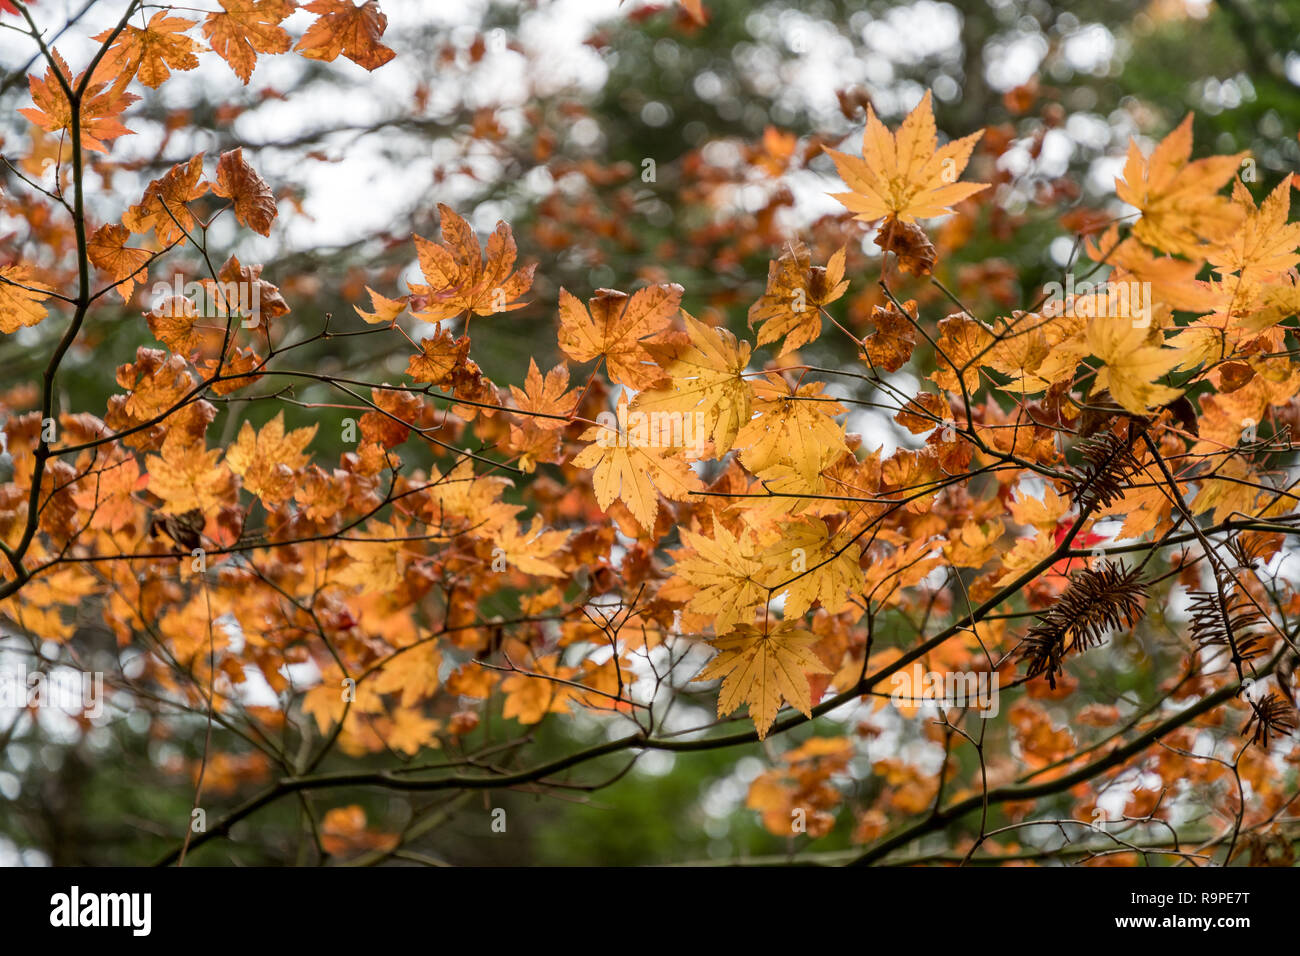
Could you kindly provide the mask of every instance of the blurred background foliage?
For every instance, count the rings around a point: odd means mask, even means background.
[[[686,287],[685,307],[744,331],[746,308],[762,291],[769,261],[795,236],[810,242],[817,263],[848,242],[851,293],[831,310],[855,330],[878,302],[879,250],[824,192],[838,183],[822,145],[858,151],[868,101],[891,127],[931,88],[941,134],[988,130],[965,178],[997,184],[996,204],[955,216],[936,232],[940,278],[982,319],[1028,305],[1043,282],[1059,275],[1089,218],[1119,213],[1112,186],[1131,136],[1147,148],[1194,110],[1196,153],[1250,151],[1265,189],[1299,166],[1294,117],[1300,116],[1300,3],[1269,0],[984,0],[892,2],[707,0],[708,25],[697,25],[680,7],[608,2],[455,3],[382,0],[397,60],[371,77],[351,64],[265,63],[244,88],[213,58],[137,106],[136,135],[114,149],[130,166],[92,184],[91,215],[115,220],[149,180],[195,152],[243,147],[278,193],[285,222],[270,240],[238,236],[221,222],[208,233],[213,259],[261,263],[309,334],[328,312],[339,327],[357,327],[353,305],[368,306],[364,286],[397,296],[414,266],[410,234],[435,235],[438,202],[448,203],[485,233],[499,217],[512,224],[523,260],[540,263],[528,308],[474,327],[472,356],[496,383],[521,382],[531,357],[544,369],[557,362],[554,303],[561,285],[578,295],[669,279]],[[329,793],[311,799],[314,820],[339,803],[359,804],[377,832],[425,826],[409,860],[460,863],[657,863],[779,855],[809,842],[772,837],[744,804],[749,782],[807,735],[853,732],[828,718],[785,736],[735,750],[648,756],[604,790],[417,797]],[[201,752],[206,721],[196,715],[168,737],[147,722],[123,720],[80,737],[53,719],[0,721],[0,862],[146,863],[174,845],[190,807],[182,784]],[[108,368],[153,341],[141,317],[147,289],[119,309],[100,309],[61,375],[61,408],[98,411],[116,388]],[[292,862],[302,846],[300,807],[286,800],[192,854],[193,864]],[[12,31],[0,34],[2,152],[16,163],[38,148],[16,109],[28,104],[24,69],[31,52]],[[322,372],[401,376],[408,356],[368,351],[377,338],[323,340],[297,359]],[[0,388],[31,379],[51,351],[52,322],[0,344]],[[548,722],[536,728],[532,754],[539,763],[601,733],[595,721]],[[326,462],[349,449],[325,410],[287,406],[286,425],[322,424],[312,448]],[[207,802],[232,806],[252,792],[236,768],[211,768]],[[855,821],[846,806],[814,849],[833,852],[850,846]],[[872,761],[893,757],[912,739],[895,729],[867,741]],[[853,360],[829,336],[805,351],[811,364]],[[626,763],[610,757],[584,769],[584,781],[620,774]],[[44,23],[77,13],[83,6],[41,0]],[[4,261],[33,253],[0,228]],[[1136,667],[1122,677],[1152,696],[1151,668]],[[304,387],[292,396],[304,404],[334,401],[327,389]],[[873,778],[859,756],[844,785],[865,788]],[[93,4],[69,33],[90,36],[100,14]],[[191,251],[172,261],[188,279],[201,271]],[[229,439],[242,420],[237,404],[219,425]],[[491,808],[507,810],[506,834],[491,832]],[[415,467],[429,465],[409,444],[402,453]],[[16,195],[11,173],[0,169],[0,186]],[[935,296],[919,283],[899,296]]]

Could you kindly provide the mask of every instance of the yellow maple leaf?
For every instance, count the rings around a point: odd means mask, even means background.
[[[22,327],[31,327],[41,322],[49,312],[41,303],[49,298],[48,289],[34,278],[32,270],[22,265],[0,267],[0,333],[10,334]]]
[[[1181,389],[1158,384],[1154,380],[1171,371],[1180,364],[1184,356],[1177,350],[1148,344],[1148,330],[1123,319],[1096,319],[1089,324],[1084,335],[1088,350],[1104,363],[1095,380],[1095,390],[1109,388],[1112,396],[1126,410],[1142,416],[1152,408],[1166,404],[1182,394]]]
[[[1191,113],[1155,147],[1149,157],[1144,157],[1135,141],[1131,140],[1122,176],[1116,179],[1116,194],[1123,201],[1139,209],[1143,215],[1134,226],[1134,235],[1144,243],[1167,252],[1196,256],[1204,243],[1228,235],[1240,221],[1240,211],[1233,208],[1226,198],[1215,194],[1234,176],[1245,153],[1189,161],[1192,148],[1192,117]]]
[[[710,645],[720,652],[693,680],[702,681],[723,678],[718,701],[718,716],[724,716],[746,703],[760,739],[765,737],[783,703],[788,702],[806,716],[811,716],[811,689],[806,674],[822,674],[831,672],[810,649],[818,637],[783,620],[764,629],[748,624],[739,625],[733,632],[713,640]]]
[[[826,383],[811,382],[795,388],[777,375],[753,382],[753,406],[758,415],[745,423],[736,434],[734,444],[740,451],[741,460],[751,472],[758,473],[780,463],[788,463],[809,483],[846,448],[843,426],[835,422],[833,416],[845,413],[845,408],[837,400],[821,394]]]
[[[531,526],[522,534],[514,521],[507,522],[495,536],[494,558],[500,556],[510,565],[527,574],[555,577],[563,577],[564,573],[551,559],[564,545],[570,533],[562,530],[543,531],[543,516],[535,514]]]
[[[369,295],[373,312],[366,312],[358,306],[353,307],[355,312],[368,324],[386,324],[391,325],[406,307],[409,300],[408,296],[392,299],[383,296],[367,285],[366,290]]]
[[[738,539],[720,522],[715,521],[711,538],[684,528],[680,530],[681,540],[691,551],[678,556],[674,569],[675,574],[692,587],[694,592],[687,603],[687,609],[694,613],[714,615],[714,632],[725,635],[739,621],[752,619],[753,608],[767,601],[768,590],[764,582],[762,564],[754,555],[749,536],[743,533]]]
[[[752,388],[743,376],[752,350],[748,342],[739,342],[726,328],[711,328],[683,311],[689,337],[685,342],[650,346],[651,351],[669,376],[670,382],[666,387],[642,392],[631,405],[633,409],[650,413],[663,412],[694,416],[703,426],[695,431],[713,442],[713,457],[720,457],[732,447],[739,429],[750,420]]]
[[[859,564],[861,547],[849,538],[831,535],[826,523],[816,517],[785,526],[781,540],[769,548],[763,555],[763,563],[768,576],[778,591],[787,594],[783,612],[787,618],[800,617],[816,602],[832,614],[839,612],[851,596],[861,591],[863,574]]]
[[[506,697],[502,713],[506,719],[516,718],[521,724],[536,724],[548,713],[569,713],[569,701],[574,695],[575,690],[557,681],[571,679],[577,672],[576,668],[560,666],[557,655],[549,655],[536,661],[529,670],[529,674],[514,674],[502,681],[501,688]]]
[[[648,531],[653,527],[658,508],[658,492],[673,500],[686,500],[691,491],[703,490],[703,483],[687,463],[672,448],[640,443],[614,425],[600,424],[585,431],[580,439],[592,443],[575,455],[571,462],[576,468],[594,468],[593,485],[599,505],[606,510],[616,498],[622,500],[637,521]]]
[[[851,192],[830,194],[855,214],[855,219],[872,222],[888,216],[905,223],[949,213],[952,205],[986,188],[989,184],[957,182],[982,131],[954,140],[939,149],[930,92],[926,91],[921,101],[904,120],[896,134],[891,135],[869,104],[861,158],[833,150],[827,150]]]
[[[342,550],[350,560],[333,578],[337,583],[378,593],[395,590],[402,585],[408,560],[403,548],[404,530],[398,526],[376,521],[368,525],[363,540],[345,540],[341,542]]]
[[[196,509],[206,512],[217,509],[233,496],[234,487],[232,474],[226,466],[218,463],[222,453],[220,448],[205,449],[192,443],[181,431],[171,431],[163,443],[160,455],[152,455],[147,459],[148,490],[163,500],[163,510],[177,514]]]
[[[1288,223],[1291,181],[1288,175],[1257,208],[1249,192],[1240,180],[1234,180],[1233,203],[1243,213],[1240,226],[1206,253],[1207,260],[1220,274],[1237,273],[1244,282],[1258,281],[1285,272],[1300,263],[1300,257],[1295,254],[1300,242],[1300,223]]]

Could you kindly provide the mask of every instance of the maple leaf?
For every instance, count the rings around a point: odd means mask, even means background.
[[[569,713],[569,701],[575,691],[556,680],[568,680],[577,673],[576,668],[561,666],[557,655],[549,655],[536,661],[530,669],[533,674],[513,674],[502,682],[502,691],[507,695],[502,714],[507,719],[516,719],[522,724],[536,724],[548,713]]]
[[[277,54],[287,52],[292,44],[291,36],[278,24],[294,12],[295,4],[289,0],[218,0],[224,12],[210,12],[202,26],[203,35],[209,40],[212,50],[224,59],[244,84],[248,83],[255,68],[258,53]]]
[[[891,135],[869,103],[862,158],[827,149],[851,192],[830,194],[855,214],[855,219],[872,222],[888,216],[906,224],[950,212],[952,205],[986,188],[989,184],[957,182],[982,131],[937,147],[937,136],[930,95],[928,90],[920,102],[904,120],[896,135]]]
[[[226,465],[236,474],[242,476],[244,487],[271,506],[289,499],[294,494],[298,471],[306,465],[309,457],[302,453],[316,433],[317,425],[285,431],[282,411],[257,431],[248,421],[243,422],[236,440],[226,452]]]
[[[374,678],[373,690],[384,694],[400,692],[402,707],[412,707],[420,701],[432,697],[440,686],[439,673],[442,655],[435,641],[425,637],[421,643],[402,649],[391,658]]]
[[[741,459],[752,472],[761,472],[780,462],[788,462],[809,483],[845,449],[844,429],[834,421],[833,416],[845,413],[846,409],[837,401],[821,395],[826,383],[812,382],[795,388],[776,375],[767,377],[753,385],[754,409],[758,414],[737,432],[734,445],[741,450]]]
[[[145,316],[152,334],[170,350],[178,355],[188,357],[196,353],[213,352],[218,350],[224,335],[223,330],[214,325],[201,322],[197,306],[190,298],[170,296],[154,304],[153,309]]]
[[[680,532],[681,540],[691,551],[676,558],[674,573],[693,588],[694,592],[687,603],[687,610],[696,613],[714,616],[714,633],[725,634],[743,619],[752,618],[753,608],[767,601],[768,589],[762,579],[763,566],[755,556],[745,534],[739,539],[720,523],[715,521],[711,538],[684,528]]]
[[[385,298],[367,285],[366,290],[371,298],[371,306],[374,311],[369,313],[357,306],[353,307],[359,317],[369,324],[393,324],[409,302],[409,297],[405,296],[395,299]]]
[[[162,510],[178,514],[194,509],[204,512],[215,511],[233,497],[234,481],[230,469],[219,463],[222,453],[220,448],[208,449],[196,448],[184,434],[173,432],[164,440],[160,455],[150,455],[147,461],[148,490],[162,500]]]
[[[194,229],[195,221],[186,203],[202,196],[208,191],[209,184],[201,181],[203,170],[203,153],[199,153],[186,163],[175,165],[163,176],[149,184],[140,203],[130,207],[122,218],[122,222],[132,233],[141,234],[153,228],[160,244],[167,246],[178,240],[184,241],[184,235]]]
[[[152,256],[148,250],[126,246],[131,234],[130,229],[118,224],[107,224],[94,232],[87,242],[87,254],[93,265],[107,273],[113,281],[117,283],[116,287],[124,302],[130,299],[136,280],[143,281],[147,278],[146,265]]]
[[[342,585],[377,592],[394,591],[402,586],[408,560],[403,548],[404,530],[397,525],[371,520],[361,538],[366,540],[345,540],[341,542],[342,551],[349,559],[348,563],[334,575],[334,581]]]
[[[1290,270],[1300,262],[1300,257],[1295,254],[1300,242],[1300,223],[1288,223],[1291,182],[1289,175],[1265,199],[1257,209],[1248,190],[1240,180],[1234,180],[1233,203],[1242,213],[1242,222],[1224,241],[1211,247],[1205,255],[1218,273],[1237,273],[1243,282],[1259,281]]]
[[[516,405],[522,412],[570,417],[575,411],[578,399],[574,390],[568,390],[569,370],[563,363],[557,365],[543,377],[534,359],[530,357],[530,364],[523,391],[511,384],[510,389]],[[551,418],[530,418],[532,425],[543,430],[552,430],[564,427],[567,422]]]
[[[821,307],[842,297],[849,284],[843,277],[845,266],[845,250],[843,246],[833,254],[825,267],[812,267],[809,249],[802,243],[795,242],[780,258],[770,263],[766,291],[749,309],[748,322],[751,330],[757,322],[762,324],[756,343],[759,347],[785,337],[778,357],[819,338],[821,331]]]
[[[744,377],[751,350],[748,342],[740,342],[725,328],[711,328],[683,311],[689,337],[683,342],[650,345],[650,350],[670,379],[667,387],[641,392],[632,406],[635,410],[656,413],[664,412],[695,416],[702,425],[702,434],[714,443],[714,457],[720,457],[732,447],[739,429],[751,419],[751,387]]]
[[[470,346],[470,340],[467,336],[456,337],[446,329],[438,328],[433,337],[423,338],[421,342],[421,352],[409,359],[406,373],[418,382],[427,382],[437,386],[443,386],[450,382],[456,369],[465,364]]]
[[[830,532],[825,522],[817,518],[809,518],[785,526],[781,540],[763,553],[762,560],[766,575],[778,592],[787,594],[783,612],[787,618],[801,617],[816,601],[830,613],[837,613],[851,596],[861,592],[863,574],[859,565],[860,547],[848,538],[838,540]]]
[[[269,236],[271,225],[278,213],[273,193],[268,185],[244,158],[241,147],[222,154],[217,165],[218,180],[211,186],[215,195],[233,200],[236,220],[264,236]]]
[[[724,678],[718,700],[718,716],[724,716],[746,703],[760,739],[765,737],[784,701],[788,702],[806,716],[811,716],[811,691],[807,675],[830,672],[811,650],[818,637],[783,620],[766,630],[747,624],[740,625],[732,632],[709,643],[720,653],[693,680],[700,681]]]
[[[560,320],[559,345],[566,355],[578,362],[586,362],[604,356],[610,380],[640,390],[656,384],[664,374],[644,347],[644,341],[662,333],[679,310],[684,288],[675,284],[660,284],[641,289],[631,295],[611,289],[598,289],[586,307],[562,286],[559,295]]]
[[[120,83],[124,83],[137,76],[143,85],[156,89],[171,76],[171,69],[183,71],[193,70],[198,66],[197,43],[183,33],[198,24],[194,21],[167,15],[168,11],[162,10],[155,13],[143,29],[126,24],[101,61],[108,71],[118,74]],[[92,38],[97,42],[104,43],[112,36],[113,30],[107,30]]]
[[[929,378],[944,389],[951,392],[961,392],[963,383],[967,393],[974,394],[980,383],[980,356],[985,355],[994,340],[988,329],[981,323],[964,313],[954,313],[939,322],[940,336],[936,345],[936,370]]]
[[[47,316],[48,311],[41,303],[49,298],[49,291],[45,285],[35,279],[33,270],[24,265],[0,266],[0,333],[9,334],[15,332],[18,328],[35,326]]]
[[[1215,194],[1236,172],[1245,153],[1189,161],[1192,148],[1192,117],[1191,113],[1156,146],[1149,157],[1143,156],[1135,141],[1131,139],[1122,176],[1116,179],[1117,197],[1140,210],[1143,214],[1134,227],[1134,235],[1144,243],[1168,252],[1196,256],[1206,240],[1213,241],[1230,233],[1240,220],[1240,212],[1232,207],[1226,198]]]
[[[295,49],[305,57],[328,62],[342,55],[371,72],[389,61],[396,55],[393,50],[379,42],[387,28],[387,18],[380,10],[376,0],[367,0],[358,7],[347,0],[314,0],[303,8],[320,15],[300,40]]]
[[[1088,325],[1085,336],[1088,350],[1104,363],[1094,382],[1095,389],[1109,389],[1114,399],[1129,412],[1140,415],[1146,414],[1150,409],[1167,404],[1182,394],[1182,389],[1156,384],[1155,379],[1167,374],[1180,364],[1182,357],[1178,350],[1147,344],[1148,331],[1125,320],[1097,319]]]
[[[108,153],[107,142],[132,133],[117,118],[140,97],[124,91],[125,83],[90,82],[87,86],[81,99],[79,113],[80,137],[83,148],[100,153]],[[48,68],[42,80],[33,75],[28,77],[29,87],[35,106],[17,111],[48,133],[72,129],[72,106],[56,76],[55,68],[75,91],[83,76],[72,79],[65,62],[55,50],[52,54],[55,67]]]
[[[527,574],[555,577],[564,577],[564,572],[552,560],[568,538],[569,532],[562,530],[543,530],[543,519],[541,515],[535,515],[529,528],[522,534],[513,521],[504,524],[494,538],[494,558],[501,557],[510,565]]]
[[[652,529],[658,509],[658,492],[673,500],[686,500],[692,491],[703,490],[703,484],[690,466],[669,448],[640,444],[611,424],[597,424],[583,433],[580,440],[593,442],[570,459],[573,467],[594,469],[593,485],[598,503],[606,510],[616,498],[624,502],[633,516],[645,530]]]
[[[916,304],[914,300],[901,303],[906,311],[900,311],[891,303],[885,307],[873,306],[871,320],[877,329],[863,340],[862,347],[863,357],[873,366],[892,372],[902,367],[910,358],[916,343]]]
[[[425,321],[434,322],[455,317],[463,313],[486,315],[523,308],[527,304],[513,301],[531,289],[536,263],[512,273],[518,251],[510,227],[500,220],[487,244],[485,264],[484,251],[469,224],[446,205],[439,204],[443,243],[434,243],[418,235],[414,236],[420,267],[429,286],[411,285],[413,294],[427,298],[426,305],[414,315]]]

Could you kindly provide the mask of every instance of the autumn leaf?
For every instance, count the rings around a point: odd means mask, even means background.
[[[1215,194],[1234,176],[1245,153],[1190,161],[1192,146],[1192,117],[1191,113],[1145,158],[1135,142],[1130,141],[1122,176],[1116,178],[1116,193],[1119,198],[1140,210],[1143,215],[1134,226],[1134,235],[1143,242],[1168,252],[1195,256],[1206,242],[1226,237],[1240,221],[1240,213],[1223,197]]]
[[[0,266],[0,333],[10,334],[22,327],[31,327],[41,322],[48,313],[46,307],[41,304],[49,298],[49,289],[35,278],[33,270],[24,265]]]
[[[456,337],[447,329],[438,328],[433,336],[421,339],[421,352],[409,358],[406,373],[417,382],[426,382],[439,387],[449,384],[456,369],[466,362],[471,341],[466,336]]]
[[[939,148],[930,95],[928,90],[921,101],[906,118],[895,135],[891,135],[869,104],[861,158],[827,149],[851,192],[830,194],[855,214],[856,219],[872,222],[888,216],[904,223],[940,215],[951,210],[952,205],[986,188],[989,184],[956,182],[982,133],[972,134]]]
[[[271,507],[292,497],[297,483],[297,474],[306,464],[309,459],[303,452],[317,432],[316,424],[286,432],[283,422],[283,412],[279,412],[258,431],[245,420],[235,441],[226,452],[225,462],[232,472],[242,477],[244,487]]]
[[[367,523],[365,532],[342,542],[341,547],[349,561],[333,575],[333,579],[337,584],[368,590],[393,591],[402,585],[409,559],[404,551],[404,530],[399,525],[376,521]]]
[[[544,530],[542,515],[535,515],[531,525],[522,534],[514,521],[507,522],[494,537],[494,560],[499,556],[509,565],[527,574],[551,577],[563,577],[564,573],[553,560],[569,536],[569,532],[562,530]]]
[[[214,511],[234,496],[234,481],[230,470],[219,462],[223,452],[219,448],[207,449],[194,447],[182,433],[172,433],[164,442],[160,454],[149,456],[147,462],[148,490],[162,500],[162,510],[172,513],[180,513],[195,509],[205,512]]]
[[[358,6],[347,0],[314,0],[302,8],[319,15],[294,49],[309,59],[332,61],[341,54],[371,72],[389,61],[396,55],[393,50],[379,42],[387,28],[387,17],[381,12],[377,0],[369,0]]]
[[[767,602],[768,590],[763,580],[763,565],[755,555],[747,535],[737,538],[721,523],[715,522],[711,538],[684,528],[680,532],[682,542],[691,550],[678,556],[673,569],[675,574],[689,585],[693,591],[686,608],[694,613],[712,616],[715,633],[726,634],[739,622],[752,620],[754,607]]]
[[[749,342],[739,342],[726,328],[711,328],[683,311],[689,337],[685,342],[650,346],[650,351],[669,377],[668,386],[642,392],[637,397],[631,408],[651,414],[668,412],[688,416],[701,423],[700,433],[714,444],[714,457],[720,457],[732,447],[739,429],[751,418],[751,387],[744,377],[750,354]]]
[[[573,467],[594,469],[593,486],[598,504],[607,510],[616,498],[621,500],[644,529],[652,529],[658,509],[658,492],[673,500],[686,500],[692,491],[703,490],[703,484],[690,466],[669,448],[639,444],[613,425],[599,424],[584,431],[581,441],[592,442],[571,459]]]
[[[569,374],[567,366],[562,363],[556,366],[543,377],[534,360],[531,357],[523,391],[511,384],[510,390],[519,411],[533,415],[544,415],[568,417],[574,413],[578,397],[573,390],[568,390]],[[545,430],[552,430],[564,427],[567,422],[553,418],[531,417],[530,421],[535,427]]]
[[[640,289],[631,295],[611,289],[598,289],[585,308],[577,298],[562,287],[559,294],[560,322],[559,345],[566,355],[578,362],[587,362],[604,356],[610,380],[640,390],[657,383],[664,375],[642,344],[665,330],[679,310],[684,288],[675,284],[660,284]]]
[[[515,719],[525,725],[539,723],[547,713],[568,713],[570,700],[574,693],[573,689],[557,681],[572,679],[577,672],[576,668],[561,666],[556,655],[548,655],[534,662],[528,673],[513,674],[502,682],[502,690],[506,696],[502,715],[507,719]]]
[[[226,60],[238,77],[247,85],[255,68],[258,53],[277,54],[288,51],[292,43],[291,36],[278,24],[295,11],[295,4],[289,0],[219,0],[223,12],[209,13],[201,29],[213,51]]]
[[[87,245],[87,253],[91,263],[108,274],[117,285],[117,290],[124,301],[129,300],[136,281],[143,281],[148,277],[145,268],[152,255],[148,250],[126,246],[131,234],[130,229],[118,224],[108,224],[101,227],[90,236]]]
[[[1245,185],[1239,180],[1233,180],[1233,204],[1242,214],[1242,223],[1220,243],[1211,247],[1206,254],[1208,260],[1218,273],[1236,273],[1244,283],[1264,280],[1294,268],[1300,261],[1296,251],[1300,244],[1300,223],[1289,223],[1291,182],[1288,176],[1265,199],[1257,208]]]
[[[167,10],[160,10],[154,14],[143,29],[127,24],[118,35],[101,62],[108,71],[119,74],[119,82],[125,82],[135,76],[146,86],[156,89],[171,76],[171,69],[186,71],[195,69],[199,63],[196,53],[199,48],[194,40],[184,35],[197,22],[169,16]],[[112,36],[112,31],[108,30],[92,38],[97,42],[104,43]]]
[[[133,133],[121,123],[119,116],[140,97],[124,91],[125,83],[90,82],[87,86],[80,102],[79,117],[82,147],[95,152],[108,153],[108,141]],[[48,68],[42,80],[33,75],[28,76],[29,87],[35,106],[17,111],[49,134],[72,129],[72,106],[55,72],[55,67],[74,91],[83,77],[72,78],[67,66],[55,50],[52,55],[56,66]]]
[[[789,618],[800,617],[816,602],[832,613],[838,612],[850,597],[860,593],[863,577],[859,562],[861,547],[850,538],[833,536],[824,521],[814,517],[785,525],[780,541],[770,547],[762,556],[766,578],[771,581],[778,594],[784,593],[787,599],[782,612]]]
[[[369,295],[373,312],[365,312],[358,306],[353,307],[357,314],[368,324],[393,324],[398,316],[404,311],[409,301],[409,297],[405,296],[396,299],[392,299],[382,296],[367,285],[366,290]]]
[[[832,417],[846,412],[844,406],[829,396],[822,395],[825,383],[811,382],[795,388],[776,375],[753,383],[753,408],[758,413],[737,432],[734,445],[740,449],[741,459],[752,472],[759,473],[781,462],[788,463],[809,483],[845,449],[844,430]]]
[[[269,236],[271,225],[277,215],[276,203],[270,187],[244,159],[241,147],[222,154],[217,165],[217,181],[211,186],[215,195],[233,200],[235,217],[238,222],[265,236]]]
[[[785,338],[778,356],[795,350],[820,337],[822,325],[820,309],[843,295],[849,284],[844,278],[845,252],[843,246],[833,254],[825,267],[813,267],[807,247],[796,242],[777,260],[770,262],[766,292],[748,311],[748,322],[751,330],[756,323],[762,323],[756,345],[761,346]]]
[[[184,236],[194,229],[195,221],[186,203],[207,193],[209,184],[200,180],[203,173],[203,153],[199,153],[186,163],[176,165],[160,178],[152,181],[146,189],[141,202],[130,207],[122,218],[123,225],[133,233],[141,234],[153,229],[159,243],[166,246],[178,241],[184,242]]]
[[[414,236],[421,270],[428,285],[411,285],[412,294],[428,299],[423,307],[414,313],[420,319],[431,322],[452,318],[465,313],[486,315],[523,308],[527,304],[514,301],[531,288],[535,263],[512,273],[517,254],[515,242],[509,225],[499,221],[484,252],[469,224],[446,205],[439,204],[443,243],[434,243],[418,235]]]
[[[1164,405],[1183,394],[1181,389],[1158,384],[1156,380],[1172,371],[1183,358],[1177,350],[1147,343],[1149,330],[1134,326],[1132,322],[1120,319],[1097,319],[1088,325],[1085,338],[1088,349],[1104,363],[1094,382],[1094,389],[1109,389],[1114,399],[1128,411],[1138,415],[1146,414],[1150,409]]]
[[[873,306],[871,320],[877,329],[863,339],[862,345],[863,357],[870,365],[890,372],[897,371],[909,360],[917,341],[915,301],[909,300],[902,303],[906,312],[900,310],[891,303],[885,307]]]
[[[714,639],[711,644],[719,653],[694,680],[700,681],[724,678],[718,700],[718,716],[724,716],[746,703],[760,739],[764,739],[783,703],[788,702],[806,716],[811,716],[811,693],[807,675],[827,673],[828,669],[810,649],[817,640],[816,636],[785,621],[762,628],[744,623],[727,635]]]

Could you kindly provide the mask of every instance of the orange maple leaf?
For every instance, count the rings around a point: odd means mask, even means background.
[[[167,15],[167,10],[156,12],[144,28],[125,25],[101,61],[110,72],[119,74],[119,83],[124,83],[137,76],[143,85],[156,89],[171,76],[171,69],[186,71],[194,69],[199,65],[196,53],[199,48],[195,40],[183,35],[197,22]],[[108,30],[92,38],[97,42],[104,43],[113,33]]]
[[[643,346],[644,341],[662,332],[679,310],[683,287],[675,284],[661,284],[640,289],[630,297],[625,293],[610,289],[598,289],[586,308],[572,294],[561,288],[559,296],[560,316],[559,345],[568,356],[578,362],[590,361],[600,356],[605,356],[611,381],[640,390],[657,383],[664,374]]]
[[[313,0],[304,9],[320,15],[300,40],[295,49],[307,58],[331,61],[342,55],[368,70],[372,71],[388,62],[396,55],[393,50],[379,42],[387,27],[387,18],[380,10],[376,0],[369,0],[358,7],[345,0]]]
[[[277,215],[277,206],[270,187],[244,158],[241,147],[222,154],[218,162],[217,170],[218,178],[212,189],[216,195],[233,200],[236,220],[264,236],[269,236],[271,225]]]
[[[90,261],[98,268],[109,274],[110,278],[117,283],[116,288],[124,301],[129,300],[136,281],[143,281],[148,277],[145,267],[152,255],[148,250],[126,246],[132,233],[126,227],[118,224],[107,224],[94,232],[87,243],[87,251]]]
[[[518,251],[510,227],[503,221],[498,223],[487,245],[485,263],[483,249],[469,224],[446,205],[440,204],[442,243],[434,243],[418,235],[414,236],[421,270],[429,285],[411,285],[413,294],[427,298],[423,308],[413,313],[424,321],[435,322],[467,313],[486,315],[523,308],[526,303],[513,301],[531,288],[536,263],[512,273]]]
[[[289,0],[219,0],[224,12],[209,13],[201,29],[213,51],[226,60],[238,77],[247,85],[255,68],[258,53],[277,54],[287,52],[292,44],[291,36],[278,24],[294,12],[296,6]]]
[[[132,132],[121,123],[119,117],[126,108],[140,98],[124,91],[125,82],[120,80],[111,86],[106,82],[92,82],[87,84],[80,103],[79,117],[81,145],[94,152],[108,153],[107,142]],[[29,87],[35,106],[17,111],[48,133],[72,129],[72,110],[70,101],[56,75],[54,68],[49,68],[42,80],[33,75],[28,77]],[[84,74],[72,79],[66,63],[55,50],[51,55],[59,72],[74,91],[80,85]]]

